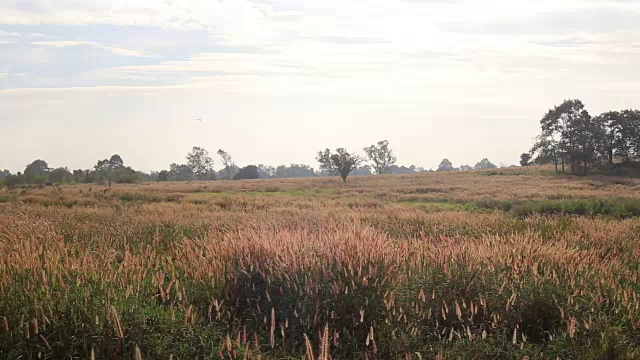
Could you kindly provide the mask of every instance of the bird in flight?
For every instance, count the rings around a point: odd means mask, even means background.
[[[204,122],[204,120],[200,118],[197,118],[193,120],[196,122]]]

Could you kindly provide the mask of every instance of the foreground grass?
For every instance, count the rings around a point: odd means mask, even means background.
[[[635,201],[586,199],[585,194],[614,193],[619,186],[635,187],[636,183],[590,186],[578,198],[556,199],[539,189],[544,196],[529,198],[525,192],[488,200],[472,194],[500,192],[504,182],[493,183],[494,176],[476,175],[472,180],[480,183],[463,195],[439,185],[422,183],[409,189],[396,177],[371,178],[347,188],[326,189],[324,183],[289,183],[255,182],[220,184],[221,192],[214,196],[200,185],[168,184],[164,187],[130,186],[103,193],[81,187],[7,194],[8,201],[0,204],[0,359],[70,358],[123,359],[300,359],[328,355],[335,359],[523,359],[626,359],[640,356],[639,219],[631,214]],[[524,180],[517,176],[499,176],[519,184]],[[402,202],[407,196],[419,197],[420,202]],[[582,180],[564,186],[583,187]]]

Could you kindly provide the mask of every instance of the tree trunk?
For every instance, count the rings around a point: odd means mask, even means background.
[[[564,154],[565,153],[561,154],[562,170],[563,173],[565,173],[565,165]]]
[[[611,148],[608,149],[609,165],[612,165],[613,163],[613,149]]]
[[[584,160],[584,166],[583,175],[586,176],[587,174],[587,170],[588,162],[586,158]]]

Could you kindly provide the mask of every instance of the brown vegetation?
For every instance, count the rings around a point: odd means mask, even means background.
[[[538,170],[499,170],[491,172],[439,173],[393,176],[355,177],[345,186],[336,179],[264,180],[229,182],[114,185],[112,191],[83,185],[0,193],[0,267],[0,358],[78,358],[147,359],[356,358],[382,359],[477,358],[627,358],[640,355],[639,221],[632,209],[640,199],[640,180],[548,176]],[[561,202],[566,210],[573,200],[599,201],[591,217],[560,212],[545,216],[542,206],[521,217],[516,208],[542,202]],[[606,209],[626,201],[628,213]]]

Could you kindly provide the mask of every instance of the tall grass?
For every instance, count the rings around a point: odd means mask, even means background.
[[[468,194],[445,195],[449,203],[468,199],[493,211],[475,213],[460,207],[431,209],[398,202],[404,195],[394,185],[405,181],[394,177],[364,179],[351,187],[315,192],[314,185],[324,189],[325,183],[302,180],[298,182],[244,182],[241,189],[226,189],[220,197],[191,191],[188,184],[117,187],[98,196],[84,188],[65,187],[62,194],[40,190],[13,195],[9,202],[0,204],[0,359],[77,358],[116,359],[236,359],[331,358],[335,359],[554,358],[622,359],[640,356],[640,288],[638,284],[640,218],[619,216],[633,207],[633,200],[575,200],[544,200],[545,195],[529,203],[524,192],[512,202],[501,195],[494,201],[476,193],[500,192],[504,184],[482,175],[473,175],[480,183],[476,192],[462,183]],[[417,185],[419,197],[446,194],[423,189],[445,185]],[[622,185],[613,184],[585,191],[602,194]],[[278,186],[283,193],[258,194],[267,186]],[[562,204],[561,211],[548,212],[542,204]],[[518,176],[501,177],[517,184],[525,181]],[[290,196],[290,191],[305,191],[315,194]],[[582,178],[564,185],[582,187]],[[593,210],[576,213],[577,204]],[[416,182],[440,181],[440,175]]]

